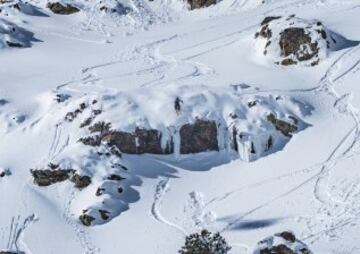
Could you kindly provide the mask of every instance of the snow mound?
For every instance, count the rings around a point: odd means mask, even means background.
[[[306,66],[313,66],[319,64],[320,61],[328,56],[330,52],[338,50],[347,46],[347,43],[345,39],[326,28],[320,21],[314,20],[308,20],[296,17],[292,15],[288,17],[275,16],[267,17],[262,21],[260,30],[255,35],[257,49],[260,51],[260,54],[264,55],[274,63],[284,65],[292,65],[302,63]]]
[[[0,19],[0,48],[5,48],[12,47],[19,48],[30,47],[32,42],[35,41],[33,33],[26,30],[20,27],[13,23],[7,21],[3,19]]]
[[[308,247],[302,242],[298,240],[292,232],[286,232],[279,233],[264,239],[258,243],[256,248],[253,254],[312,254]]]

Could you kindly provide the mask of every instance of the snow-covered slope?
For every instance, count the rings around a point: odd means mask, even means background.
[[[268,248],[280,243],[297,250],[307,245],[314,254],[359,253],[360,207],[359,141],[360,75],[360,34],[356,26],[360,21],[360,4],[358,0],[223,0],[206,8],[191,10],[188,3],[180,0],[74,1],[60,1],[61,5],[74,7],[70,13],[55,13],[46,0],[0,1],[0,251],[8,251],[40,254],[57,253],[176,253],[184,243],[185,236],[203,229],[221,233],[232,248],[230,253],[257,253],[264,242]],[[293,231],[297,239],[289,244],[274,233]],[[300,63],[287,65],[278,65],[286,58]]]

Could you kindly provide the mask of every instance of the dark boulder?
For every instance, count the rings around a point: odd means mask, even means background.
[[[91,179],[90,177],[85,175],[83,176],[76,174],[74,174],[70,179],[70,181],[74,183],[76,188],[82,189],[85,188],[91,184]]]
[[[47,9],[48,7],[52,12],[56,14],[67,15],[79,12],[81,10],[76,7],[68,4],[64,5],[58,2],[52,3],[53,2],[49,2],[47,5]]]
[[[180,129],[180,153],[185,154],[196,153],[208,151],[219,151],[217,136],[217,125],[215,121],[202,120],[198,119],[193,123],[183,125]]]
[[[65,181],[69,179],[69,176],[72,171],[73,170],[66,170],[60,169],[54,170],[46,169],[44,170],[31,170],[31,173],[34,179],[34,183],[38,185],[39,186],[48,186],[56,183]]]

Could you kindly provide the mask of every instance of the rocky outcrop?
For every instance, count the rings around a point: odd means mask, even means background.
[[[68,15],[76,13],[80,11],[78,8],[69,4],[64,5],[58,2],[50,2],[47,4],[47,8],[49,8],[53,13],[63,15]]]
[[[253,254],[312,254],[309,248],[302,242],[297,239],[293,233],[289,231],[285,231],[274,235],[263,240],[258,243],[256,248]]]
[[[46,169],[44,170],[31,170],[31,173],[34,179],[34,183],[39,186],[49,186],[56,183],[62,182],[68,180],[72,171],[73,170],[54,169],[56,170]]]
[[[180,129],[180,153],[185,154],[196,153],[208,151],[218,151],[219,149],[217,137],[217,125],[215,121],[202,120],[198,119],[193,123],[183,125]]]
[[[273,115],[272,113],[267,116],[267,120],[276,128],[276,130],[280,131],[284,136],[288,137],[292,137],[292,134],[298,130],[298,128],[297,126],[282,120],[276,118],[274,114]]]
[[[215,0],[188,0],[189,5],[191,10],[196,9],[207,7],[208,7],[217,3],[217,1]]]
[[[160,131],[153,129],[136,128],[133,133],[113,130],[111,128],[111,124],[102,122],[99,122],[89,127],[90,132],[97,135],[81,138],[80,141],[86,145],[99,146],[103,141],[112,147],[116,147],[119,151],[130,154],[142,154],[146,153],[155,154],[170,154],[174,153],[174,137],[170,136],[170,138],[166,143],[165,148],[163,145],[162,134]],[[208,151],[218,151],[219,149],[217,138],[217,125],[215,121],[197,119],[194,123],[185,124],[179,129],[180,137],[180,153],[185,154],[196,153]]]
[[[130,133],[130,132],[119,131],[111,129],[111,124],[103,122],[98,122],[93,125],[89,127],[90,132],[96,135],[83,138],[79,141],[86,145],[99,146],[103,142],[107,143],[112,148],[111,152],[120,156],[120,151],[125,153],[132,154],[142,154],[146,153],[157,154],[168,154],[173,153],[174,149],[171,139],[164,148],[162,145],[162,135],[160,131],[153,129],[148,130],[141,128],[136,128],[134,132]]]

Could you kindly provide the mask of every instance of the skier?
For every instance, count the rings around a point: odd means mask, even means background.
[[[183,101],[178,97],[176,97],[174,105],[175,110],[177,114],[179,114],[181,109],[181,103],[183,103]]]

